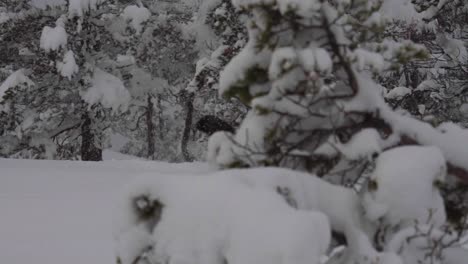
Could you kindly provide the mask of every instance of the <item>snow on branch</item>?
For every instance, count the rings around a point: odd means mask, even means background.
[[[130,95],[128,91],[121,80],[115,76],[104,71],[96,67],[94,74],[91,87],[82,95],[84,101],[91,105],[99,103],[103,105],[106,108],[111,108],[115,112],[120,110],[124,112],[127,108],[130,100]]]
[[[12,88],[18,85],[24,84],[28,87],[33,86],[34,82],[24,74],[24,69],[20,69],[12,73],[0,86],[0,101],[1,103],[3,97],[8,89]]]
[[[130,21],[133,28],[136,32],[136,34],[140,34],[141,31],[143,26],[142,24],[144,23],[150,18],[151,14],[149,10],[147,8],[143,7],[139,7],[135,5],[131,5],[126,7],[123,11],[122,15],[121,15],[125,20]]]
[[[66,53],[62,62],[57,62],[56,66],[58,71],[61,75],[62,76],[67,78],[71,81],[72,76],[78,72],[79,68],[76,62],[74,53],[71,50]]]
[[[412,145],[417,144],[438,147],[442,152],[448,164],[449,173],[454,175],[464,182],[468,183],[468,149],[459,142],[468,142],[468,131],[452,123],[444,123],[435,128],[427,123],[411,117],[402,115],[393,111],[385,102],[377,87],[379,86],[372,80],[361,74],[358,79],[359,91],[357,95],[351,100],[347,102],[343,102],[345,110],[351,112],[365,112],[370,113],[375,117],[373,126],[381,131],[384,130],[386,134],[393,134],[390,140],[387,141],[387,148],[398,145]]]
[[[65,30],[65,22],[66,18],[62,16],[56,22],[56,27],[52,28],[46,25],[43,29],[40,40],[40,47],[47,52],[53,51],[57,51],[61,49],[65,49],[67,45],[67,34]]]

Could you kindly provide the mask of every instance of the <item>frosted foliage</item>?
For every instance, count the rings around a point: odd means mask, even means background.
[[[369,189],[373,201],[385,209],[382,215],[371,212],[367,212],[375,218],[383,218],[386,223],[392,226],[408,226],[414,224],[414,220],[420,223],[430,223],[440,227],[446,220],[445,210],[442,198],[435,185],[436,182],[444,182],[446,174],[446,162],[440,150],[435,147],[425,147],[411,146],[409,147],[401,147],[392,149],[381,154],[377,160],[375,171],[372,175],[370,180],[376,183],[375,190]]]
[[[461,264],[466,262],[466,258],[468,255],[468,250],[459,246],[458,243],[452,243],[457,240],[456,236],[443,231],[430,225],[416,225],[418,226],[409,227],[401,230],[394,235],[391,240],[386,246],[387,251],[399,252],[405,264],[433,263],[434,264]]]
[[[132,187],[128,200],[132,200],[138,194],[144,194],[151,199],[158,199],[164,206],[162,218],[152,233],[155,246],[150,255],[151,260],[155,262],[173,261],[177,263],[198,263],[219,264],[225,259],[228,263],[244,264],[273,263],[307,263],[318,264],[320,258],[328,248],[330,240],[330,229],[327,217],[318,212],[297,211],[285,203],[280,196],[267,190],[255,190],[233,179],[215,175],[198,177],[191,176],[151,177],[152,179],[136,185]],[[118,254],[128,255],[127,251]],[[131,230],[131,228],[123,229],[118,230]]]
[[[465,46],[465,42],[462,40],[450,38],[443,34],[438,34],[436,40],[440,46],[444,49],[444,52],[461,62],[463,62],[468,59],[468,52],[466,47]]]
[[[113,75],[105,72],[98,68],[95,68],[94,75],[91,83],[91,87],[82,95],[83,100],[91,105],[99,103],[103,105],[106,108],[111,108],[113,111],[126,110],[130,99],[130,95],[128,91],[120,79]]]
[[[404,87],[395,87],[387,93],[385,94],[385,98],[390,99],[400,99],[408,94],[412,93],[411,92],[411,89]]]
[[[69,0],[69,6],[68,10],[69,14],[69,17],[72,17],[76,16],[81,17],[86,13],[92,10],[96,10],[98,5],[106,1],[107,0]]]
[[[230,152],[233,155],[241,156],[248,155],[247,159],[256,160],[260,160],[264,158],[264,155],[261,153],[256,154],[254,153],[246,153],[244,146],[253,150],[260,150],[264,149],[266,143],[264,136],[268,129],[274,125],[276,120],[276,116],[272,115],[263,115],[259,116],[252,112],[248,113],[243,122],[237,131],[236,135],[234,137],[236,144],[233,144]]]
[[[465,169],[468,168],[468,150],[458,143],[465,141],[468,137],[468,132],[458,125],[451,123],[444,123],[435,128],[429,124],[415,119],[408,116],[404,116],[392,111],[382,98],[381,93],[376,87],[380,87],[375,82],[364,75],[360,75],[358,79],[360,90],[356,96],[351,100],[342,104],[347,111],[366,111],[370,109],[374,109],[380,112],[383,119],[392,124],[395,133],[399,136],[407,135],[412,136],[419,144],[439,147],[445,159],[455,165]],[[391,137],[386,144],[392,144],[396,137]]]
[[[413,4],[412,4],[410,0],[384,0],[381,9],[383,14],[388,17],[392,19],[399,19],[404,20],[409,22],[413,21],[417,18],[422,16],[415,10],[415,9]]]
[[[271,61],[269,69],[269,74],[270,78],[277,78],[292,67],[296,62],[297,64],[297,56],[294,49],[292,48],[284,48],[280,49],[277,49],[272,55]]]
[[[0,86],[0,103],[7,90],[14,87],[18,85],[25,85],[29,87],[30,86],[34,85],[34,82],[24,74],[24,69],[21,69],[16,71],[7,77]]]
[[[220,88],[219,93],[222,94],[225,92],[234,84],[240,79],[246,78],[246,70],[253,67],[260,66],[265,66],[269,64],[269,52],[263,52],[257,53],[253,44],[249,42],[246,47],[233,58],[220,74]]]
[[[56,23],[56,27],[53,28],[46,25],[43,29],[40,40],[40,47],[47,52],[53,51],[57,51],[62,48],[62,49],[66,48],[67,44],[67,34],[65,30],[65,18],[61,16]]]
[[[418,85],[417,90],[423,91],[426,90],[433,90],[441,88],[440,84],[437,81],[433,80],[429,79],[431,80],[426,80],[422,82]]]
[[[123,11],[122,16],[125,20],[131,21],[130,22],[132,26],[135,30],[137,34],[141,34],[140,33],[142,29],[142,24],[148,20],[150,18],[151,14],[149,10],[147,8],[143,7],[139,7],[134,5],[129,5],[131,6],[127,6]]]
[[[351,56],[355,61],[356,59],[355,65],[357,70],[363,70],[369,67],[376,70],[380,71],[383,70],[384,66],[384,60],[382,56],[382,55],[363,49],[357,49],[352,53],[355,53]]]
[[[30,3],[33,6],[41,9],[45,9],[48,7],[53,7],[61,5],[63,5],[67,2],[64,0],[31,0]]]
[[[257,5],[262,5],[262,4],[266,5],[270,5],[275,3],[275,1],[273,0],[233,0],[233,4],[238,7],[246,7]]]
[[[309,18],[310,17],[315,13],[320,10],[321,6],[321,5],[320,1],[316,0],[303,1],[301,0],[280,0],[282,1],[278,1],[278,4],[280,12],[284,14],[288,12],[289,11],[293,10],[299,15],[305,18]]]
[[[73,51],[68,51],[65,55],[63,61],[61,62],[57,62],[57,69],[61,76],[65,77],[71,80],[73,74],[77,73],[79,69],[78,65],[76,64],[75,57]]]
[[[168,82],[163,79],[154,77],[148,72],[143,69],[139,68],[135,68],[131,70],[132,77],[130,83],[131,87],[130,92],[134,97],[144,96],[151,92],[157,94],[161,94],[164,89],[168,87]]]

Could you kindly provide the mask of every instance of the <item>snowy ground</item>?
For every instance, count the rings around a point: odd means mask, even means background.
[[[103,155],[108,159],[115,159],[98,163],[88,162],[12,160],[0,159],[0,263],[19,264],[54,264],[58,263],[77,264],[96,264],[115,263],[111,226],[114,205],[125,185],[141,174],[175,174],[184,172],[203,173],[213,170],[207,164],[172,164],[135,160],[125,160],[128,156],[107,152]]]

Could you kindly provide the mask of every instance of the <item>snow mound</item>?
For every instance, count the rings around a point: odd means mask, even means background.
[[[130,95],[128,91],[121,80],[115,76],[106,72],[105,72],[98,68],[96,68],[94,72],[94,76],[92,80],[92,85],[82,96],[83,100],[92,105],[98,103],[102,104],[106,108],[110,108],[114,111],[118,111],[120,110],[124,111],[127,109],[128,103],[130,100]]]
[[[116,248],[116,252],[118,252],[121,263],[137,263],[133,261],[138,258],[148,247],[148,245],[151,245],[153,240],[151,235],[145,230],[140,226],[136,226],[131,229],[124,232],[117,238]]]
[[[140,34],[142,29],[142,24],[148,20],[150,18],[151,14],[149,10],[147,8],[143,7],[139,7],[135,5],[131,5],[126,7],[123,11],[122,16],[125,20],[127,20],[131,21],[131,26],[135,29],[136,33],[136,34]]]
[[[370,212],[375,217],[383,217],[386,223],[391,225],[403,227],[414,224],[414,220],[420,223],[431,223],[437,226],[441,226],[446,220],[445,210],[442,198],[436,187],[437,182],[444,182],[446,174],[446,162],[441,152],[437,147],[406,146],[392,149],[381,154],[377,160],[375,170],[372,175],[370,180],[369,191],[374,202],[386,207],[385,214],[381,215]],[[365,209],[372,211],[369,207]]]
[[[62,62],[57,62],[57,69],[61,76],[65,77],[71,80],[72,76],[79,71],[79,67],[76,63],[75,58],[73,51],[72,52],[71,50],[66,53]]]
[[[0,86],[0,101],[1,103],[3,97],[8,89],[9,89],[18,85],[23,84],[24,84],[29,87],[34,85],[34,82],[24,74],[24,69],[20,69],[12,73]]]
[[[289,204],[301,210],[315,211],[319,211],[327,215],[331,223],[333,230],[344,233],[349,228],[354,227],[358,227],[360,223],[359,215],[360,205],[359,198],[355,192],[351,189],[329,183],[313,175],[307,173],[281,168],[266,167],[268,168],[234,169],[217,172],[215,177],[235,179],[257,190],[266,190],[272,193],[281,193],[283,197],[287,200]]]
[[[155,177],[148,181],[144,181],[131,188],[127,200],[132,201],[142,193],[151,200],[158,200],[164,205],[160,222],[156,224],[152,235],[155,245],[151,257],[154,262],[169,260],[179,263],[197,263],[212,264],[221,263],[224,258],[229,263],[239,264],[304,263],[318,264],[320,258],[327,250],[330,240],[330,229],[328,219],[324,214],[317,212],[298,211],[291,207],[278,195],[268,190],[253,189],[235,180],[214,174],[206,177],[183,176]],[[139,222],[131,218],[125,223],[130,226],[125,229],[125,224],[118,226],[118,230],[130,230]],[[119,255],[129,255],[129,252],[119,252]]]
[[[0,224],[0,258],[2,263],[65,263],[72,264],[95,263],[115,263],[115,251],[111,225],[116,199],[122,197],[122,188],[142,175],[178,175],[183,173],[206,175],[215,169],[204,163],[172,163],[136,160],[107,160],[100,162],[0,159],[0,205],[1,217]],[[144,236],[134,237],[133,241],[145,242]]]

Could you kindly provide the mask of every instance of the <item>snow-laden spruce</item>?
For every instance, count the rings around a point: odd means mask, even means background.
[[[324,136],[335,138],[345,143],[363,128],[375,129],[382,139],[382,148],[390,148],[404,141],[425,145],[435,145],[441,149],[447,162],[468,172],[466,149],[459,145],[440,128],[434,128],[430,125],[407,116],[402,116],[391,109],[382,97],[385,88],[376,83],[376,74],[382,74],[412,59],[423,59],[428,56],[425,47],[406,40],[401,42],[384,39],[378,42],[369,36],[380,34],[385,28],[385,23],[370,23],[369,28],[350,30],[357,25],[350,20],[378,20],[378,4],[372,2],[368,5],[363,1],[354,6],[356,14],[348,10],[347,1],[337,1],[337,6],[316,2],[312,8],[301,2],[279,1],[277,13],[263,1],[234,1],[237,6],[253,12],[260,12],[259,16],[253,16],[248,24],[249,41],[245,47],[225,68],[220,77],[220,93],[225,96],[234,96],[253,108],[232,138],[236,142],[230,147],[221,142],[228,153],[217,152],[224,156],[222,166],[255,166],[265,164],[285,165],[299,163],[301,167],[314,166],[307,159],[319,155]],[[401,98],[408,94],[408,90],[398,89],[388,94],[388,99]],[[342,161],[337,163],[329,157],[326,161],[328,170],[336,166],[345,166]],[[338,156],[353,162],[362,155],[351,156],[337,152]],[[295,12],[297,27],[290,26],[289,12]],[[222,146],[210,146],[209,150],[219,150]],[[418,107],[419,113],[425,113],[425,106]],[[305,13],[297,9],[310,11],[305,19]],[[463,47],[458,47],[460,54],[464,53]],[[289,6],[288,10],[279,7],[283,5]],[[318,48],[325,45],[328,49]]]

